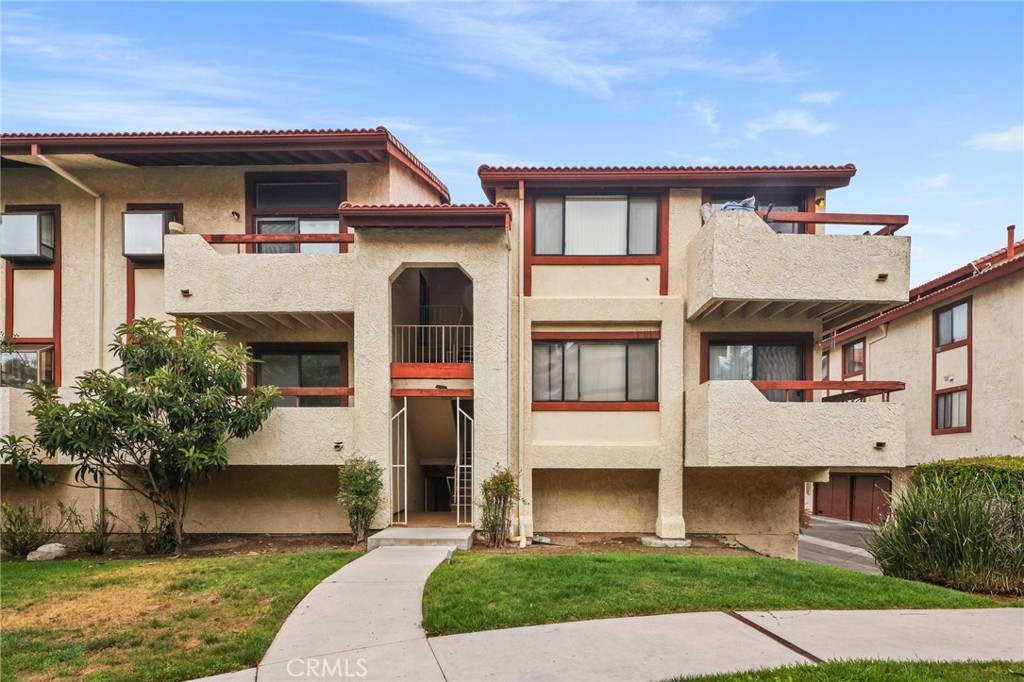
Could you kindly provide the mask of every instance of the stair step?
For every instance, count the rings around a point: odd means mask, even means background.
[[[379,547],[388,546],[438,546],[453,547],[457,549],[468,550],[472,547],[474,535],[474,528],[413,528],[392,526],[377,533],[367,538],[367,550],[371,551]]]

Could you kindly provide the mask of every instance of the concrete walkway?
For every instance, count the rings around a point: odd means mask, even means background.
[[[291,682],[301,680],[404,680],[450,682],[478,680],[536,680],[559,681],[660,680],[677,676],[729,672],[842,659],[871,658],[932,661],[1003,660],[1024,661],[1024,609],[848,611],[711,612],[610,619],[506,629],[427,639],[421,626],[423,589],[428,576],[449,554],[445,547],[380,547],[343,567],[311,591],[289,616],[258,668],[206,679],[219,682]]]
[[[813,516],[810,527],[801,532],[798,543],[798,560],[836,566],[867,574],[881,575],[881,573],[872,556],[864,548],[864,538],[871,533],[871,525],[817,516]]]

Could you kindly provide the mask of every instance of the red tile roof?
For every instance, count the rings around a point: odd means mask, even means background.
[[[389,157],[398,160],[438,191],[444,201],[450,199],[450,193],[442,181],[385,127],[371,129],[315,129],[235,131],[114,132],[92,133],[7,133],[0,135],[0,149],[4,156],[26,156],[35,153],[58,154],[90,154],[134,165],[185,165],[200,164],[231,165],[307,163],[342,163],[379,162]]]
[[[478,170],[482,187],[493,202],[497,188],[517,188],[520,181],[531,187],[592,187],[612,185],[627,187],[680,187],[773,186],[777,187],[794,186],[835,188],[848,185],[857,168],[852,163],[839,166],[671,166],[525,167],[493,167],[483,164]]]
[[[339,208],[339,214],[343,225],[354,228],[395,227],[431,227],[454,228],[480,227],[485,228],[508,227],[511,213],[509,207],[505,203],[493,204],[445,204],[437,205],[415,204],[389,205],[356,205],[345,202]]]

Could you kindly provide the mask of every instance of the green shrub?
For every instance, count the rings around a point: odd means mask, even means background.
[[[104,509],[98,517],[94,515],[91,523],[87,528],[79,517],[76,524],[79,535],[77,543],[78,549],[94,556],[102,555],[106,552],[115,517],[109,510]]]
[[[355,543],[364,542],[368,530],[379,507],[384,475],[383,469],[377,461],[359,457],[353,457],[344,462],[339,468],[339,491],[337,497],[338,502],[348,515],[349,523]]]
[[[1006,458],[991,458],[992,466],[982,459],[956,460],[919,466],[911,478],[908,488],[895,502],[890,518],[867,539],[867,546],[886,575],[946,585],[961,590],[1024,595],[1024,467],[1018,462],[1005,463]]]
[[[157,514],[155,522],[151,522],[149,515],[140,511],[136,518],[140,550],[147,554],[171,553],[178,547],[177,538],[174,520],[164,512]]]
[[[24,558],[32,551],[49,542],[57,535],[66,531],[72,524],[77,515],[73,505],[65,505],[62,501],[57,501],[59,515],[56,522],[52,522],[49,505],[37,503],[27,507],[20,504],[16,507],[4,503],[0,504],[0,548],[13,555]]]
[[[515,475],[507,468],[496,467],[494,472],[483,484],[483,506],[481,524],[489,545],[494,548],[504,545],[511,530],[511,510],[513,501],[519,496],[519,490]]]

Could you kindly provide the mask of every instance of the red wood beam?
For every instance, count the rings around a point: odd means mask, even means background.
[[[473,379],[473,363],[391,363],[391,377],[397,379]]]

